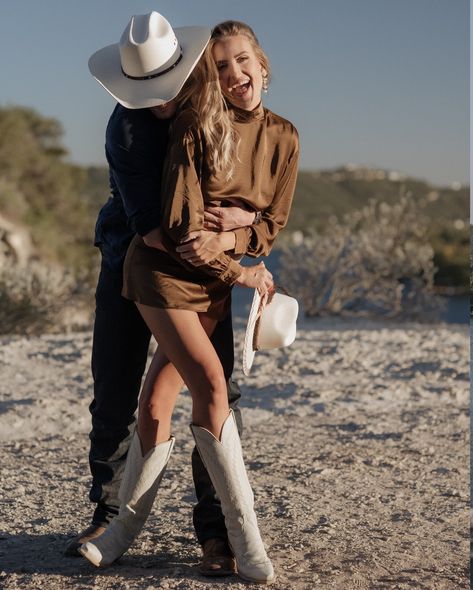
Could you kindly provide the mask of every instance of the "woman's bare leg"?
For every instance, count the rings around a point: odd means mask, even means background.
[[[171,435],[171,418],[176,401],[184,383],[174,366],[163,353],[160,346],[156,352],[152,360],[145,379],[139,400],[138,431],[142,447],[142,452],[145,453],[154,446],[169,439]]]
[[[208,336],[215,329],[216,321],[202,314],[186,310],[163,309],[137,304],[139,310],[158,343],[159,348],[148,373],[140,402],[138,426],[144,453],[158,442],[169,439],[171,417],[177,396],[182,386],[182,378],[189,389],[193,401],[192,422],[203,427],[219,438],[222,425],[228,416],[229,410],[225,377],[220,361]]]

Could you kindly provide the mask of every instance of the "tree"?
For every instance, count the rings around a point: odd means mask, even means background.
[[[93,228],[96,211],[91,208],[89,201],[82,196],[87,180],[87,171],[64,161],[67,152],[62,143],[63,130],[61,125],[56,119],[43,117],[32,109],[21,107],[0,108],[0,210],[9,220],[29,228],[34,244],[37,257],[62,262],[75,268],[91,267],[94,258],[92,248]]]

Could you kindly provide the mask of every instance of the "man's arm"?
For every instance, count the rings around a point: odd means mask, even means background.
[[[108,123],[106,137],[106,153],[110,171],[112,190],[120,195],[130,227],[136,233],[144,237],[149,236],[150,240],[155,237],[154,232],[160,223],[160,200],[159,196],[162,176],[162,167],[166,153],[168,124],[164,122],[156,122],[152,114],[145,111],[131,111],[118,106]]]

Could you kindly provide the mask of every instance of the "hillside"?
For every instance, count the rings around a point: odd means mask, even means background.
[[[92,246],[95,219],[99,209],[108,197],[108,170],[103,167],[81,167],[65,161],[67,153],[62,144],[62,126],[57,120],[44,117],[33,110],[20,107],[0,108],[0,220],[4,220],[3,228],[12,223],[30,234],[36,258],[60,262],[73,270],[93,272],[98,260]],[[435,250],[435,262],[439,270],[436,279],[438,285],[468,286],[468,260],[469,229],[468,220],[468,187],[437,187],[418,179],[406,177],[399,173],[347,165],[336,169],[300,172],[291,217],[282,239],[288,238],[296,230],[308,233],[314,230],[322,233],[330,216],[341,217],[364,206],[372,199],[393,203],[403,193],[425,204],[425,212],[431,223],[431,242]]]
[[[469,187],[463,186],[458,188],[438,187],[421,180],[409,177],[400,177],[395,173],[367,168],[355,168],[348,166],[340,168],[314,171],[299,171],[292,211],[287,228],[291,231],[299,230],[305,232],[315,229],[322,232],[329,216],[334,215],[340,218],[345,214],[363,207],[372,199],[393,203],[399,199],[401,190],[416,199],[426,201],[426,213],[432,221],[432,226],[437,230],[449,225],[458,230],[467,228],[469,208],[468,203]],[[108,193],[108,173],[105,167],[91,167],[86,170],[88,174],[87,189],[90,200],[94,207],[98,207],[98,203],[105,200]]]
[[[398,199],[401,190],[416,199],[426,201],[426,213],[432,221],[433,228],[437,229],[447,224],[456,222],[456,229],[468,228],[468,206],[469,186],[451,188],[434,186],[424,181],[409,177],[405,177],[396,173],[359,167],[347,166],[335,169],[316,171],[299,171],[294,203],[288,227],[289,229],[307,231],[310,227],[322,231],[329,216],[334,215],[340,218],[348,212],[362,208],[372,199],[393,203]]]

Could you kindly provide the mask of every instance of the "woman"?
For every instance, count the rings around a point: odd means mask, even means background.
[[[215,27],[208,47],[193,79],[203,91],[196,93],[189,87],[192,108],[181,113],[175,121],[163,177],[163,205],[162,226],[166,252],[146,247],[141,238],[136,237],[130,246],[125,264],[124,295],[134,301],[159,345],[145,380],[140,400],[137,432],[130,449],[120,494],[120,513],[100,538],[83,546],[82,553],[97,566],[111,563],[127,550],[146,520],[172,449],[171,418],[177,396],[184,381],[191,393],[193,404],[191,429],[198,449],[222,504],[230,544],[235,555],[239,576],[251,581],[270,582],[275,576],[260,536],[253,507],[253,496],[242,458],[240,442],[234,418],[228,407],[226,383],[221,365],[209,338],[218,320],[226,316],[233,284],[257,289],[263,294],[274,289],[272,277],[262,264],[244,268],[228,254],[223,253],[205,265],[193,267],[192,258],[184,260],[175,249],[191,238],[194,230],[203,229],[203,204],[223,205],[236,199],[261,212],[261,223],[235,231],[235,246],[245,242],[251,255],[268,254],[279,230],[286,224],[295,186],[299,148],[297,134],[292,124],[261,106],[261,91],[266,89],[270,75],[269,62],[250,27],[235,21],[227,21]]]

